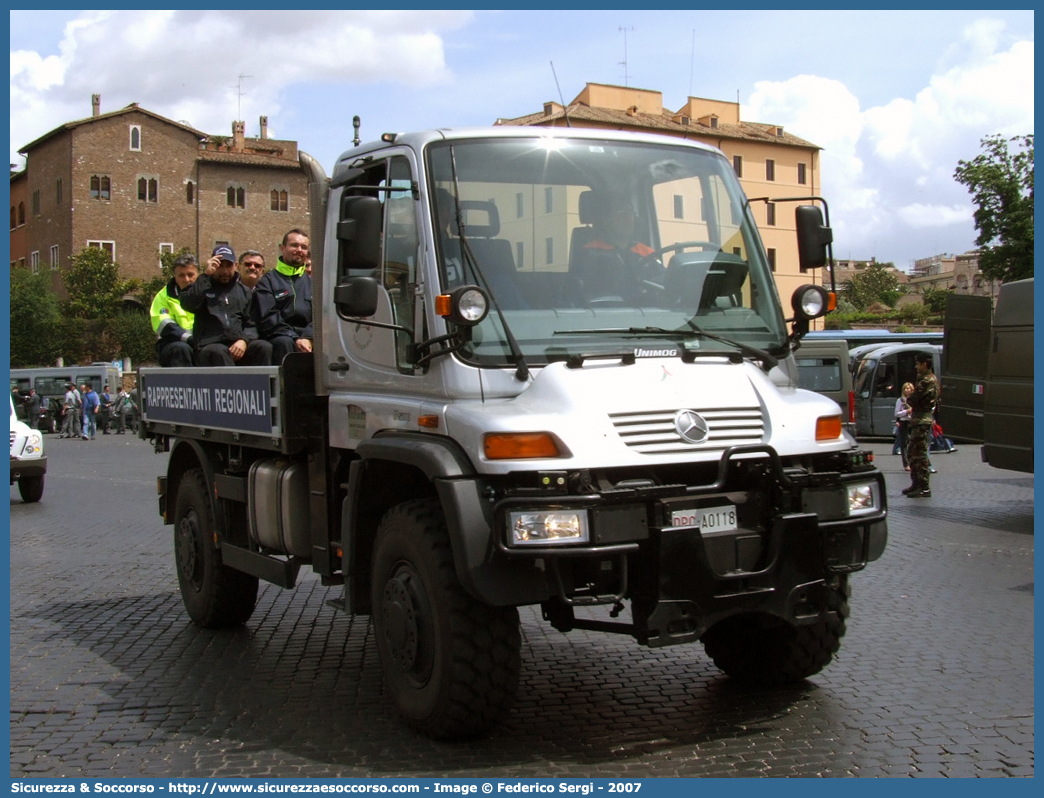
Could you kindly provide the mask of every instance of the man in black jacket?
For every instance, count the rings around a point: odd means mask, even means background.
[[[193,335],[197,345],[196,366],[264,365],[271,362],[271,345],[259,339],[250,311],[252,293],[240,281],[234,254],[231,248],[225,245],[216,247],[203,273],[192,286],[180,293],[182,307],[194,314]]]
[[[255,311],[259,336],[272,345],[272,364],[279,365],[285,355],[291,352],[311,352],[313,335],[312,316],[312,283],[305,269],[310,260],[309,236],[300,229],[293,229],[284,236],[280,249],[281,254],[274,269],[267,271],[258,283],[254,291]]]

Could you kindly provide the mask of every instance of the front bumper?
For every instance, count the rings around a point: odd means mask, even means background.
[[[18,479],[23,476],[41,476],[45,474],[47,469],[47,457],[41,457],[39,458],[28,459],[22,460],[11,457],[11,482],[13,484]]]
[[[775,453],[761,446],[765,458],[754,465],[738,455],[756,453],[750,449],[725,454],[715,483],[701,486],[657,485],[628,491],[608,490],[586,495],[512,496],[498,502],[493,513],[493,534],[497,549],[486,563],[501,562],[506,572],[512,565],[534,567],[545,575],[545,612],[559,628],[591,628],[629,633],[649,647],[694,641],[718,621],[738,613],[766,613],[796,625],[813,622],[828,610],[828,596],[844,574],[860,570],[881,556],[887,541],[884,476],[870,467],[847,473],[785,469]],[[527,512],[537,508],[586,512],[590,539],[583,545],[513,546],[507,519],[524,508]],[[618,611],[624,599],[631,599],[632,625],[581,622],[573,617],[574,606],[609,603]],[[735,508],[735,524],[720,530],[698,528],[684,520],[725,507]],[[854,493],[875,496],[871,506],[859,506],[847,498]]]

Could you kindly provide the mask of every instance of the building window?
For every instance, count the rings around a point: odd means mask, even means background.
[[[546,245],[546,263],[549,264],[553,263],[554,255],[553,238],[549,237],[545,239]]]
[[[736,176],[741,178],[743,173],[743,163],[742,156],[736,154],[733,158],[733,166]]]
[[[131,125],[129,131],[130,142],[129,143],[129,149],[133,151],[141,151],[141,129],[139,125]]]
[[[806,170],[806,164],[800,162],[797,166],[797,182],[802,185],[805,185],[807,181]]]
[[[775,203],[769,202],[766,208],[766,217],[767,225],[772,226],[776,225],[776,208]]]
[[[235,208],[245,208],[245,189],[240,186],[228,186],[226,193],[226,203],[228,207]]]
[[[32,211],[33,215],[40,216],[40,193],[38,189],[32,192]]]
[[[520,269],[524,268],[524,242],[518,241],[520,242],[516,242],[516,269]],[[517,196],[521,197],[521,193]]]
[[[56,205],[61,206],[63,202],[63,182],[61,178],[56,179]]]
[[[111,200],[111,182],[109,176],[99,175],[93,175],[90,179],[90,198],[96,199]]]
[[[85,243],[87,247],[99,248],[109,253],[112,260],[115,261],[115,242],[110,240],[107,241],[103,240],[89,240]]]
[[[51,270],[57,270],[59,267],[59,245],[52,245],[50,248],[50,266]]]
[[[550,186],[545,188],[545,213],[553,213],[553,190]]]
[[[523,193],[519,192],[516,195],[516,218],[523,218],[524,214],[524,198]]]
[[[187,204],[194,204],[195,200],[195,184],[191,181],[186,182],[186,200]]]
[[[684,201],[682,195],[674,195],[673,199],[674,203],[674,218],[679,219],[684,219]]]
[[[159,243],[159,251],[161,256],[158,262],[159,269],[162,269],[163,265],[162,254],[174,254],[174,247],[173,243]]]
[[[16,207],[12,205],[10,209],[10,229],[14,230],[17,226],[17,211]]]
[[[34,251],[30,253],[30,269],[33,274],[39,274],[39,251]]]
[[[767,251],[767,255],[769,267],[771,272],[776,272],[776,248],[768,248]]]
[[[766,159],[766,181],[775,181],[775,161],[771,159]]]
[[[139,177],[138,182],[138,200],[151,203],[157,203],[158,199],[158,180],[154,178]]]
[[[270,207],[272,211],[288,211],[288,192],[285,190],[281,190],[273,189],[270,194]]]
[[[742,257],[742,248],[740,247],[733,247],[732,251],[734,255],[741,257]]]

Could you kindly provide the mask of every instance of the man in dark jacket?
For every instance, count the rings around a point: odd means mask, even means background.
[[[182,307],[194,315],[192,334],[197,346],[196,366],[263,365],[270,362],[270,344],[258,340],[257,331],[250,312],[251,293],[240,281],[234,254],[228,245],[219,245],[214,251],[203,274],[190,286],[180,293]]]
[[[278,365],[289,352],[311,352],[313,335],[312,316],[312,283],[305,269],[310,259],[309,236],[301,230],[293,229],[286,234],[280,247],[280,256],[274,269],[267,271],[257,284],[254,293],[254,308],[260,337],[272,345],[272,363]]]

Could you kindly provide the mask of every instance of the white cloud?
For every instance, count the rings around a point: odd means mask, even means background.
[[[824,193],[830,202],[836,242],[854,257],[892,260],[902,268],[914,259],[943,252],[959,252],[971,246],[975,237],[971,204],[965,189],[952,178],[958,160],[978,155],[982,137],[992,134],[1015,135],[1033,132],[1033,41],[1009,41],[1003,23],[983,19],[965,28],[961,39],[943,53],[934,74],[925,76],[925,86],[912,97],[899,97],[876,107],[861,109],[858,100],[844,84],[805,74],[781,82],[759,82],[742,112],[747,119],[784,125],[791,132],[824,148],[821,157]]]
[[[441,34],[466,24],[472,13],[459,11],[127,11],[86,13],[66,26],[57,56],[25,51],[11,52],[11,152],[62,123],[90,115],[90,94],[101,93],[103,113],[137,102],[148,109],[211,133],[226,133],[242,105],[242,117],[252,119],[263,113],[275,118],[287,93],[303,81],[337,83],[344,87],[366,83],[395,83],[421,87],[442,84],[452,77],[445,60]]]

